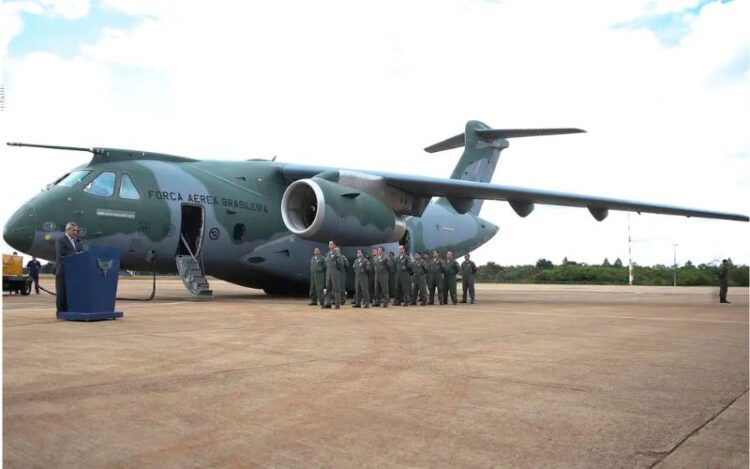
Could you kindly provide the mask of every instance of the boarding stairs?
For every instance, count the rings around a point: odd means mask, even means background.
[[[204,274],[203,270],[199,261],[188,248],[190,255],[177,255],[175,259],[179,275],[188,291],[196,296],[203,297],[212,297],[213,293]],[[183,242],[185,241],[183,237]]]

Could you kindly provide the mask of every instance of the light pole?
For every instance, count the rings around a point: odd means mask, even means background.
[[[673,249],[673,286],[675,287],[677,286],[676,279],[677,266],[676,259],[676,249],[678,245],[677,243],[672,243]]]
[[[628,230],[628,283],[631,287],[633,284],[633,270],[632,259],[631,242],[630,219],[629,213],[627,214]]]

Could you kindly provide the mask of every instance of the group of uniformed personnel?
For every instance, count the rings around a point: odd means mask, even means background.
[[[435,304],[435,294],[437,290],[439,305],[447,305],[449,297],[453,305],[458,304],[457,289],[457,273],[462,272],[462,303],[467,303],[467,293],[470,303],[475,303],[474,279],[478,268],[467,253],[464,257],[464,261],[460,264],[454,259],[452,251],[447,251],[443,261],[439,251],[415,253],[413,261],[401,245],[397,258],[392,252],[386,255],[382,247],[373,248],[369,259],[363,249],[357,249],[357,256],[351,266],[355,276],[355,294],[353,304],[353,308],[386,307],[391,303],[398,306],[419,305],[423,306]],[[349,266],[349,260],[342,255],[335,241],[329,241],[329,253],[323,257],[319,248],[315,248],[310,263],[310,306],[318,305],[322,308],[330,308],[339,309],[345,302],[346,273]]]

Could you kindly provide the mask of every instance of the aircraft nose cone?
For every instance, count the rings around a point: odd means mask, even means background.
[[[35,211],[33,207],[29,205],[25,205],[11,216],[4,227],[3,232],[3,238],[7,244],[16,250],[22,252],[28,252],[32,244],[34,235],[35,219]]]

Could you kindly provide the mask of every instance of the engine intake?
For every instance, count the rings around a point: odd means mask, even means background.
[[[406,224],[403,216],[394,212],[391,208],[377,198],[362,191],[317,177],[295,181],[284,192],[281,203],[282,218],[288,230],[304,239],[323,242],[333,239],[342,245],[369,245],[397,241],[402,238],[406,230]]]

